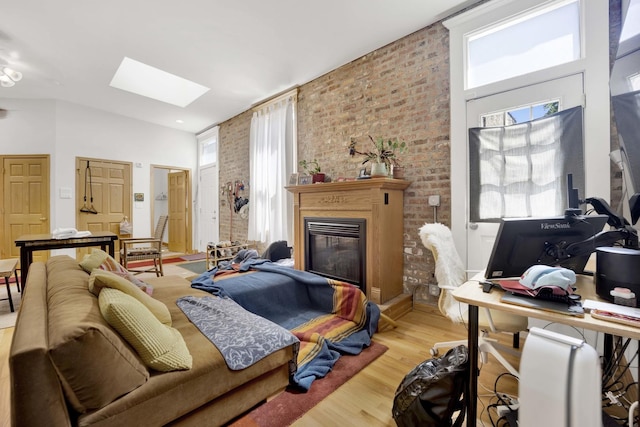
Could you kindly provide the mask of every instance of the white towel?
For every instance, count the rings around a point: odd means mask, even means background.
[[[79,231],[74,228],[57,228],[53,231],[52,236],[53,238],[63,240],[61,239],[78,238],[92,235],[90,231]]]

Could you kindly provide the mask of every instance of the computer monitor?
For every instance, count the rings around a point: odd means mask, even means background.
[[[582,273],[592,251],[595,251],[595,242],[587,242],[585,246],[574,244],[586,241],[601,231],[607,222],[607,215],[579,215],[545,218],[506,218],[502,219],[485,274],[486,279],[492,279],[521,276],[531,265],[540,264],[569,268],[577,273]],[[580,255],[573,256],[573,252]]]

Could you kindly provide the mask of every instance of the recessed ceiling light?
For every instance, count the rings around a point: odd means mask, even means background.
[[[183,124],[184,122],[184,120],[178,119],[177,118],[176,123]]]
[[[127,57],[125,57],[121,63],[112,80],[110,86],[167,103],[181,107],[185,107],[211,89],[206,87]]]

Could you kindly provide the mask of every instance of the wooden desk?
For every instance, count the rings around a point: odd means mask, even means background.
[[[33,252],[45,250],[74,248],[81,247],[99,246],[103,250],[107,252],[113,257],[115,257],[114,241],[118,239],[117,235],[111,232],[96,232],[89,236],[76,238],[60,239],[54,239],[51,234],[24,235],[15,240],[15,243],[20,249],[21,286],[24,288],[29,267],[33,260]]]
[[[587,313],[582,317],[566,315],[501,302],[500,299],[504,292],[495,288],[489,293],[484,293],[477,280],[472,279],[454,290],[452,294],[456,300],[469,304],[468,319],[468,338],[470,377],[469,382],[469,396],[476,396],[476,399],[468,399],[467,418],[467,426],[475,425],[477,413],[477,383],[478,357],[478,307],[484,307],[509,313],[516,315],[529,317],[591,330],[604,333],[613,336],[617,336],[640,340],[640,328],[593,318]],[[582,296],[582,300],[588,299],[603,301],[595,292],[595,284],[592,277],[579,275],[576,284],[578,294]]]

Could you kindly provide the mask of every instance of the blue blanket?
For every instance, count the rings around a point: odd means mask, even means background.
[[[250,259],[235,267],[235,271],[252,273],[224,278],[215,278],[217,268],[204,273],[192,281],[192,287],[220,296],[231,298],[247,310],[292,331],[302,341],[298,357],[298,369],[293,381],[303,389],[307,390],[315,379],[322,377],[328,373],[342,353],[357,354],[368,345],[377,327],[380,312],[377,306],[367,300],[365,295],[356,287],[347,283],[333,280],[311,273],[277,265],[263,259]]]

